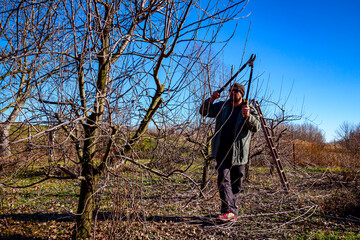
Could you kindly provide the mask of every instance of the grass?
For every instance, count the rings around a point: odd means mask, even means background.
[[[341,239],[352,240],[356,240],[360,238],[359,234],[353,232],[349,232],[345,231],[345,232],[338,234],[340,233],[332,231],[316,230],[311,230],[313,231],[309,231],[306,236],[301,235],[293,237],[293,238],[290,239],[299,240],[313,239],[320,240],[336,240]]]
[[[276,175],[272,177],[262,168],[251,168],[250,182],[245,184],[245,191],[241,197],[239,221],[233,225],[223,226],[207,222],[218,213],[219,204],[214,175],[209,187],[205,190],[206,198],[200,198],[199,193],[193,182],[181,175],[175,175],[169,181],[142,171],[126,171],[117,173],[119,177],[103,177],[101,181],[103,185],[97,196],[96,228],[95,232],[96,238],[115,236],[119,238],[126,236],[130,239],[226,239],[258,239],[265,238],[288,239],[360,239],[360,217],[359,212],[341,216],[341,209],[334,210],[336,206],[351,202],[360,199],[354,192],[348,191],[354,180],[338,184],[329,178],[341,173],[337,169],[325,171],[321,169],[299,169],[287,172],[291,187],[290,194],[284,194]],[[79,183],[74,180],[61,181],[56,180],[45,182],[30,188],[21,189],[1,188],[0,238],[9,239],[16,237],[47,239],[49,236],[53,238],[68,239],[73,228],[73,214],[76,208]],[[196,180],[200,178],[199,169],[195,168],[187,174]],[[21,174],[17,180],[27,182],[31,174]],[[326,177],[319,182],[319,175],[326,173]],[[353,191],[359,188],[355,184]]]
[[[331,168],[327,167],[308,167],[307,166],[306,171],[311,172],[327,172],[325,171],[338,172],[346,170],[339,167],[329,167]]]

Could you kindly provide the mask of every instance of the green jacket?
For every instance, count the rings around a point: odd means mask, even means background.
[[[248,157],[250,149],[251,135],[259,130],[261,126],[259,116],[254,106],[250,103],[250,117],[246,120],[242,115],[240,111],[234,131],[241,134],[234,134],[238,137],[235,140],[233,149],[232,164],[234,166],[239,165],[243,165],[248,163]],[[222,101],[215,103],[211,103],[209,97],[201,106],[199,112],[202,116],[216,118],[215,129],[215,133],[212,139],[211,148],[212,146],[211,153],[212,157],[216,157],[219,149],[222,131],[222,126],[227,118],[228,114],[232,107],[230,101]]]

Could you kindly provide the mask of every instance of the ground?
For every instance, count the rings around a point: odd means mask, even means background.
[[[219,200],[215,184],[216,175],[213,173],[206,189],[201,194],[196,183],[201,177],[200,167],[191,169],[187,175],[179,174],[167,179],[155,176],[149,173],[128,168],[102,178],[97,195],[97,207],[95,211],[93,239],[360,239],[360,173],[356,170],[308,168],[285,169],[290,185],[290,192],[285,194],[276,174],[271,176],[267,168],[251,168],[249,181],[245,185],[239,208],[240,212],[236,222],[221,224],[215,221],[219,206]],[[0,239],[69,239],[73,230],[79,186],[79,182],[74,180],[61,181],[57,180],[47,182],[27,188],[0,188],[1,205],[0,220]],[[23,176],[23,181],[29,181],[31,174]]]

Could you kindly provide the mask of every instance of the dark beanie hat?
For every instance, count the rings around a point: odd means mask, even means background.
[[[234,83],[231,87],[230,89],[236,89],[240,90],[240,92],[242,95],[243,97],[245,94],[245,88],[242,84],[238,83]]]

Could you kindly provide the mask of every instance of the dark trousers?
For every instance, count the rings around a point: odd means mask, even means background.
[[[240,195],[243,177],[245,174],[245,165],[235,166],[230,166],[227,164],[219,164],[218,167],[218,187],[220,195],[221,203],[221,213],[226,213],[230,211],[237,215],[238,214],[237,203],[239,195]]]

